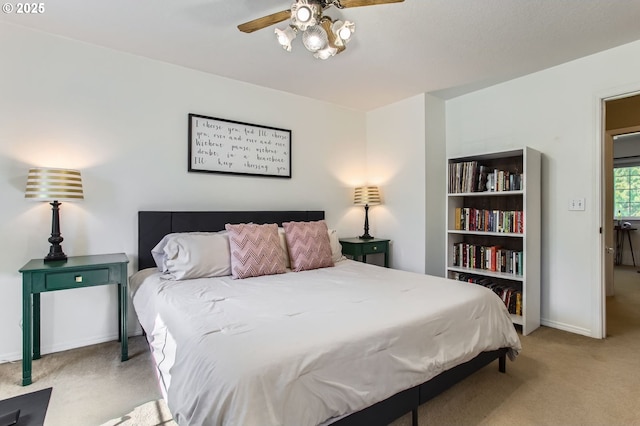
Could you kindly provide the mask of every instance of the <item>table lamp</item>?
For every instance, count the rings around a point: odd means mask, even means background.
[[[368,212],[369,206],[382,204],[378,186],[364,186],[362,187],[356,187],[354,193],[354,205],[363,205],[365,209],[364,235],[358,237],[361,239],[368,240],[374,238],[369,233]]]
[[[63,251],[61,245],[63,239],[60,232],[59,212],[60,200],[65,201],[83,200],[83,194],[82,181],[80,172],[76,170],[64,169],[42,168],[30,168],[25,191],[25,198],[37,201],[43,201],[50,202],[52,209],[52,225],[51,236],[48,240],[51,244],[49,253],[44,259],[45,262],[52,261],[63,261],[68,258]]]

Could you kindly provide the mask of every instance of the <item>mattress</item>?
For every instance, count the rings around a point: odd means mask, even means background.
[[[130,281],[133,304],[140,322],[146,333],[158,371],[162,390],[175,420],[181,425],[316,425],[331,422],[426,381],[444,371],[473,358],[481,352],[509,347],[508,356],[514,360],[522,347],[504,304],[492,291],[480,286],[437,277],[379,267],[345,259],[329,268],[236,280],[226,277],[177,281],[165,278],[155,269],[146,269],[135,274]]]

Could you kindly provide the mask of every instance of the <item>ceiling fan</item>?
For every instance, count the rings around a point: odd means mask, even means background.
[[[355,23],[348,21],[332,20],[329,16],[322,15],[324,11],[332,6],[341,9],[345,8],[376,5],[401,2],[405,0],[295,0],[289,9],[275,13],[238,25],[238,29],[243,32],[250,33],[289,19],[291,24],[285,29],[275,29],[278,41],[285,50],[291,51],[291,43],[296,37],[301,31],[304,46],[318,59],[326,59],[343,51],[355,29]]]

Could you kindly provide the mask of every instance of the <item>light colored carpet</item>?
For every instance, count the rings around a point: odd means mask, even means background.
[[[497,372],[497,363],[493,363],[419,408],[419,425],[640,425],[640,276],[634,268],[616,267],[616,296],[607,299],[608,339],[599,340],[543,327],[522,339],[523,351],[515,362],[507,362],[507,374]],[[117,426],[131,426],[174,425],[159,391],[146,343],[142,337],[134,337],[129,340],[131,360],[123,363],[119,362],[119,343],[111,342],[48,355],[34,362],[34,384],[28,387],[20,387],[21,363],[0,364],[0,399],[52,386],[53,391],[45,426]],[[410,414],[394,421],[393,426],[407,426],[411,424]]]
[[[148,402],[137,407],[131,412],[119,418],[108,421],[100,426],[145,426],[149,425],[160,426],[178,426],[173,420],[170,412],[164,400],[157,400]]]
[[[21,362],[7,363],[0,365],[0,400],[10,397],[53,386],[51,398],[44,426],[97,426],[111,419],[118,418],[147,402],[161,398],[147,344],[142,336],[129,338],[129,361],[120,362],[120,342],[111,342],[45,355],[40,359],[33,362],[33,384],[26,387],[20,385],[22,373]],[[154,423],[142,423],[136,426],[151,425]]]

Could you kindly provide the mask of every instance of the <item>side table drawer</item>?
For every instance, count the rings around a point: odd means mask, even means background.
[[[386,249],[386,243],[366,243],[368,244],[363,244],[362,249],[362,253],[366,255],[367,254],[385,253]]]
[[[101,269],[98,269],[70,272],[49,273],[45,275],[45,289],[50,290],[67,289],[75,287],[81,287],[89,285],[101,285],[109,283],[109,268],[105,268]]]

